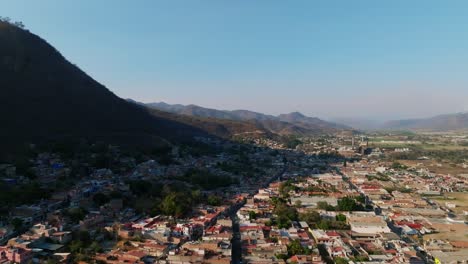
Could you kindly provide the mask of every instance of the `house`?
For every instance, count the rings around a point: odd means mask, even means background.
[[[19,247],[0,247],[0,262],[3,263],[6,261],[8,261],[12,263],[17,263],[21,264],[25,263],[29,263],[31,262],[33,257],[33,253],[31,249]]]
[[[318,254],[313,254],[309,255],[295,255],[293,256],[289,259],[288,260],[289,263],[306,264],[320,264],[324,263],[322,260],[321,256]]]
[[[371,234],[390,233],[391,231],[386,223],[381,216],[351,216],[347,219],[353,233],[364,234]]]
[[[64,231],[60,232],[56,232],[49,236],[55,242],[62,244],[66,244],[72,240],[72,236],[71,232],[67,231]]]

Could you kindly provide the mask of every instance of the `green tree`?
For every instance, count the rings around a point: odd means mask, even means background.
[[[79,240],[73,240],[69,245],[70,252],[73,253],[77,253],[81,252],[81,251],[84,247],[83,243]]]
[[[319,229],[328,230],[330,229],[330,222],[327,220],[321,220],[317,225],[317,226]]]
[[[281,259],[286,261],[288,259],[288,255],[283,253],[278,253],[274,256],[278,259]]]
[[[207,199],[207,203],[210,205],[214,206],[218,206],[221,205],[222,201],[221,198],[215,195],[210,195]]]
[[[336,214],[336,220],[339,221],[345,222],[346,220],[346,216],[342,214],[338,214],[337,216]]]
[[[328,204],[328,203],[324,201],[321,201],[317,202],[317,208],[322,210],[333,211],[335,210],[335,206],[334,208],[333,206]]]
[[[91,238],[90,233],[86,230],[82,230],[78,232],[77,238],[82,242],[85,244],[87,244],[91,242]]]
[[[19,231],[22,228],[23,224],[23,220],[19,218],[14,218],[13,220],[12,218],[11,224],[13,227],[15,231]]]
[[[299,215],[299,219],[306,222],[310,225],[317,223],[320,221],[321,217],[319,213],[313,210],[309,210]]]
[[[110,198],[108,196],[104,194],[99,192],[100,193],[96,193],[93,197],[93,201],[97,206],[101,206],[108,203],[110,200]]]
[[[76,223],[84,219],[87,213],[86,210],[80,207],[81,208],[72,208],[68,209],[65,213],[65,215],[67,215],[73,223]]]
[[[350,197],[344,197],[340,199],[339,198],[338,203],[337,210],[342,211],[354,211],[363,210],[363,209],[362,205],[358,204],[357,204],[355,199]]]
[[[161,208],[161,209],[165,215],[170,215],[175,217],[178,218],[184,215],[190,210],[191,206],[191,198],[185,194],[183,193],[171,193],[165,197],[162,203]]]
[[[299,240],[297,239],[292,241],[291,242],[287,247],[288,248],[288,252],[290,256],[296,255],[300,255],[307,254],[307,255],[311,253],[309,248],[302,246]]]
[[[101,253],[103,250],[99,243],[95,241],[94,242],[93,241],[89,247],[90,250],[94,253]]]
[[[257,218],[257,215],[255,211],[249,211],[249,220],[253,220]]]
[[[301,200],[296,200],[294,206],[297,208],[301,208],[302,207],[302,203]]]
[[[336,257],[334,260],[336,264],[348,264],[349,262],[347,259],[339,257]]]

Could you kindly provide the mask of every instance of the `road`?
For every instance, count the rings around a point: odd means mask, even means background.
[[[241,262],[241,256],[242,254],[240,234],[239,227],[239,220],[236,214],[233,214],[231,217],[233,224],[232,229],[233,227],[233,238],[231,242],[232,242],[232,258],[231,263],[234,264],[240,264]]]
[[[242,256],[241,239],[239,223],[239,220],[237,216],[237,212],[240,208],[241,206],[240,205],[238,209],[233,211],[230,215],[232,222],[233,233],[233,237],[231,241],[232,249],[232,253],[231,251],[232,257],[231,264],[238,264],[242,263]],[[286,165],[281,171],[274,176],[272,177],[266,182],[264,187],[267,187],[269,184],[277,179],[285,173],[287,169]]]

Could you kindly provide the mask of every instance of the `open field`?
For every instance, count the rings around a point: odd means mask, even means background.
[[[439,196],[431,197],[431,199],[439,203],[440,204],[445,206],[446,201],[447,202],[455,204],[457,207],[453,209],[456,213],[463,213],[463,211],[468,211],[468,192],[466,192],[462,193],[462,192],[457,193],[453,192],[455,193],[445,193],[444,196]]]
[[[453,192],[451,193],[445,193],[445,195],[443,196],[438,196],[433,199],[448,201],[452,201],[458,205],[461,206],[468,206],[468,192]]]
[[[458,145],[452,144],[436,143],[432,143],[428,144],[428,143],[423,144],[419,142],[413,141],[370,141],[369,144],[371,147],[388,148],[405,148],[403,147],[412,148],[416,148],[428,151],[440,151],[444,150],[449,151],[468,150],[468,146]]]
[[[447,221],[432,221],[432,226],[439,232],[437,233],[424,235],[423,238],[424,240],[437,239],[452,241],[468,241],[468,229],[466,224],[462,223],[451,223]]]
[[[460,166],[455,166],[455,167],[449,163],[445,162],[438,162],[431,160],[398,160],[398,162],[407,166],[412,167],[427,168],[430,172],[438,174],[446,174],[455,175],[464,174],[468,174],[468,168],[464,168]]]
[[[468,146],[457,145],[449,144],[423,144],[418,146],[424,149],[425,150],[451,150],[449,151],[458,150],[468,150]]]
[[[425,235],[424,236],[424,240],[430,240],[430,239],[456,241],[464,241],[468,239],[468,235],[464,229],[467,227],[461,227],[457,229],[455,229],[452,231],[447,231],[433,234]]]

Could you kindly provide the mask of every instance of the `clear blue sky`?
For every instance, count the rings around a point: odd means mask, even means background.
[[[72,62],[79,66],[118,95],[146,102],[157,101],[199,105],[224,109],[249,109],[273,114],[298,110],[309,115],[323,117],[347,117],[351,116],[393,118],[425,116],[468,110],[468,1],[394,1],[332,1],[306,0],[302,1],[246,0],[227,1],[219,0],[169,0],[165,1],[149,0],[78,0],[1,0],[0,15],[23,21],[27,28],[44,38]]]

